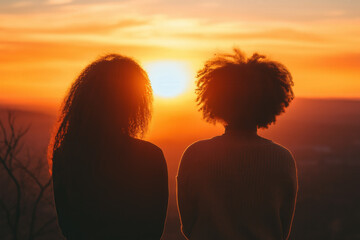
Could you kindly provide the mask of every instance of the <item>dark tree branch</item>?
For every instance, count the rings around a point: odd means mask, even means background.
[[[38,177],[35,176],[33,172],[32,172],[19,161],[17,163],[17,168],[21,169],[22,170],[29,175],[31,179],[32,178],[39,187],[41,189],[43,186],[39,180]]]
[[[10,210],[8,209],[6,205],[3,201],[4,200],[0,199],[0,205],[3,210],[4,210],[7,220],[7,222],[11,230],[13,230],[13,226],[11,220],[10,214]]]
[[[56,222],[57,218],[55,215],[54,217],[50,219],[45,223],[35,232],[33,234],[34,237],[39,236],[48,226],[54,222]]]
[[[15,218],[13,226],[14,239],[17,240],[17,234],[18,226],[20,218],[20,210],[21,192],[21,187],[17,179],[9,168],[4,160],[0,156],[0,163],[2,164],[11,180],[15,184],[16,188],[17,195],[16,199],[16,203]]]
[[[32,213],[30,227],[29,240],[32,240],[34,237],[34,230],[36,219],[36,215],[38,206],[42,198],[44,193],[49,186],[50,186],[52,179],[51,177],[43,187],[40,183],[39,187],[40,185],[40,191],[36,200],[34,204],[33,210]]]
[[[3,142],[6,144],[8,142],[7,133],[6,129],[3,123],[2,122],[1,120],[0,122],[0,126],[3,137]]]
[[[30,125],[24,128],[16,128],[16,118],[12,112],[8,112],[7,124],[5,125],[0,119],[0,164],[4,169],[7,176],[9,177],[10,181],[14,183],[16,191],[16,198],[14,207],[10,208],[4,201],[3,199],[0,199],[0,209],[3,209],[12,233],[12,239],[17,240],[19,239],[19,227],[21,214],[24,214],[21,207],[22,199],[26,194],[26,190],[25,186],[21,181],[25,179],[24,176],[27,176],[33,180],[40,190],[35,197],[35,201],[31,202],[32,206],[30,219],[29,232],[28,238],[31,240],[35,239],[39,234],[43,234],[48,226],[57,219],[56,215],[47,221],[37,230],[35,229],[37,220],[37,215],[40,204],[40,202],[54,206],[53,202],[46,197],[45,193],[51,186],[52,180],[51,176],[47,178],[45,183],[42,183],[41,178],[44,169],[43,158],[38,158],[35,168],[29,166],[35,166],[32,158],[28,152],[27,157],[27,162],[22,159],[18,159],[18,155],[22,152],[23,146],[22,140],[28,132],[30,128]],[[22,174],[15,172],[16,168],[22,170]]]
[[[18,135],[16,134],[15,125],[15,118],[10,110],[8,113],[8,124],[10,129],[10,133],[8,134],[4,125],[0,120],[0,127],[3,134],[4,141],[6,148],[5,155],[0,157],[0,163],[4,168],[7,174],[16,187],[16,193],[15,212],[14,223],[10,225],[12,225],[12,229],[15,240],[19,239],[18,238],[18,229],[21,213],[20,214],[21,208],[21,187],[19,182],[13,172],[12,165],[13,160],[16,149],[20,140],[26,133],[29,129],[20,130]]]

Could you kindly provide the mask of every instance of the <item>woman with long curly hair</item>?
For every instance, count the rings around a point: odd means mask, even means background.
[[[152,89],[147,74],[135,61],[130,58],[115,54],[111,54],[100,58],[89,65],[83,70],[72,85],[64,101],[56,130],[49,148],[49,159],[52,166],[54,193],[59,225],[66,239],[160,239],[162,234],[167,211],[168,191],[167,166],[161,149],[150,143],[139,139],[145,132],[151,117]]]
[[[282,113],[294,97],[292,88],[293,84],[291,75],[284,65],[270,60],[264,56],[256,54],[248,58],[236,48],[234,54],[220,55],[208,61],[202,70],[198,71],[197,86],[197,102],[205,120],[212,123],[219,122],[225,126],[225,134],[206,140],[198,141],[187,148],[182,157],[177,178],[178,204],[181,217],[182,229],[183,234],[189,239],[259,239],[274,240],[287,239],[289,235],[294,212],[297,192],[297,180],[296,165],[291,153],[285,148],[267,139],[260,137],[257,133],[257,128],[266,128],[276,120],[276,116]]]

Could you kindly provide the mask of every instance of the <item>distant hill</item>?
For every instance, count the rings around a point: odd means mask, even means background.
[[[16,126],[22,128],[30,126],[29,133],[25,135],[24,140],[31,151],[36,152],[41,151],[45,151],[50,138],[51,132],[54,125],[56,119],[55,115],[48,113],[35,110],[24,110],[20,108],[9,108],[5,106],[0,106],[0,120],[7,124],[7,117],[9,110],[16,118]]]
[[[271,126],[268,130],[263,131],[261,134],[285,145],[296,153],[305,149],[316,152],[341,157],[343,161],[360,161],[357,159],[348,159],[349,155],[360,154],[360,100],[314,99],[297,99],[282,117],[281,116],[275,126]]]
[[[275,125],[270,126],[269,129],[259,131],[260,135],[271,139],[287,147],[296,152],[302,149],[306,149],[317,152],[329,153],[330,152],[344,152],[351,153],[360,151],[360,119],[360,100],[330,99],[316,99],[296,98],[287,110],[285,114],[281,115]],[[22,110],[20,106],[15,109],[10,109],[17,117],[19,125],[25,126],[30,124],[31,127],[26,139],[30,140],[31,148],[37,149],[46,148],[57,116],[52,113],[48,113],[35,110]],[[191,136],[187,139],[159,139],[158,141],[165,149],[167,144],[171,151],[180,151],[176,154],[169,153],[172,156],[180,156],[185,147],[193,141],[192,139],[202,139],[201,133],[194,132],[194,136]],[[184,115],[181,119],[184,125],[191,124],[194,120],[192,115]],[[4,119],[9,108],[0,104],[0,119]],[[172,162],[177,166],[177,159],[168,159]],[[172,136],[171,131],[168,136]]]

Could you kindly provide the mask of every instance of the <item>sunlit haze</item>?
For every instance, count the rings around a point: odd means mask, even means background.
[[[185,62],[171,61],[158,61],[154,62],[151,62],[145,65],[145,68],[149,76],[153,90],[154,94],[157,96],[167,98],[172,98],[184,93],[189,87],[189,83],[193,76],[190,75],[190,71]]]
[[[187,63],[195,73],[208,58],[217,52],[230,52],[235,45],[248,54],[257,51],[283,63],[288,67],[294,77],[296,97],[360,98],[360,1],[326,0],[266,1],[242,1],[224,0],[205,1],[145,0],[125,1],[41,0],[32,1],[20,0],[5,0],[0,2],[0,76],[0,102],[8,104],[57,107],[71,83],[84,67],[99,56],[113,52],[133,57],[142,64],[170,59]],[[163,88],[154,87],[155,93],[164,96]],[[181,90],[177,86],[175,90],[167,89],[168,93]],[[190,85],[186,92],[193,93]],[[181,93],[178,98],[183,98]]]

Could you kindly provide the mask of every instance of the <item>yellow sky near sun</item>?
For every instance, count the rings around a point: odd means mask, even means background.
[[[6,5],[6,9],[0,12],[0,102],[5,104],[35,105],[49,108],[58,105],[69,86],[79,72],[91,61],[102,54],[114,52],[134,57],[143,65],[153,61],[181,61],[189,63],[193,75],[212,54],[221,51],[230,52],[232,47],[240,47],[247,55],[257,51],[283,63],[290,69],[294,78],[296,96],[311,97],[331,97],[360,98],[360,17],[349,14],[351,6],[344,10],[329,9],[319,10],[313,8],[298,10],[292,14],[274,3],[275,9],[256,11],[256,5],[247,4],[248,12],[228,0],[229,8],[225,8],[220,1],[200,2],[193,6],[185,0],[183,4],[170,4],[156,0],[148,0],[113,2],[92,1],[90,5],[80,1],[53,1],[43,1],[37,6],[27,1],[20,1]],[[193,100],[193,88],[190,87],[186,94],[173,101],[186,101],[187,97]],[[240,9],[242,14],[236,14]]]

